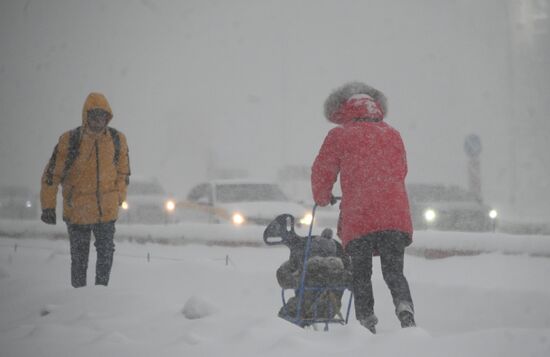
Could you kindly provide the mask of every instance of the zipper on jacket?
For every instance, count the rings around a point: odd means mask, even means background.
[[[100,174],[99,169],[100,171],[99,158],[99,154],[98,139],[95,140],[96,160],[96,196],[99,215],[99,220],[98,220],[100,223],[102,216],[102,210],[100,200]]]

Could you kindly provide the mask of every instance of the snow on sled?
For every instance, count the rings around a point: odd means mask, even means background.
[[[281,295],[283,305],[277,315],[282,318],[301,327],[312,326],[323,323],[327,332],[329,323],[347,324],[349,317],[353,296],[349,290],[349,299],[345,317],[341,313],[343,296],[351,281],[350,260],[344,253],[342,245],[332,238],[332,230],[327,228],[318,236],[312,236],[312,231],[317,205],[313,209],[313,217],[307,237],[302,237],[296,234],[294,228],[295,218],[289,214],[282,214],[276,217],[266,228],[263,235],[264,242],[268,245],[286,245],[290,250],[290,258],[280,266],[276,274],[278,282],[282,289]],[[294,296],[287,300],[285,296],[285,290],[294,290]]]

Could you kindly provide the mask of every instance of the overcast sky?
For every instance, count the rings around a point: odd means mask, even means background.
[[[549,103],[550,83],[549,0],[410,0],[336,1],[320,0],[242,1],[170,1],[0,0],[0,184],[26,184],[38,191],[41,173],[61,133],[80,125],[82,104],[89,91],[102,91],[109,99],[115,115],[111,125],[127,134],[134,176],[158,177],[170,192],[183,195],[192,184],[207,178],[208,165],[247,170],[249,175],[274,179],[279,168],[285,165],[310,165],[325,135],[332,126],[323,117],[323,102],[332,89],[350,80],[362,81],[385,92],[390,102],[387,122],[401,131],[407,149],[409,164],[409,182],[440,182],[467,185],[467,159],[462,148],[465,136],[474,132],[482,138],[483,151],[481,157],[484,198],[490,203],[524,216],[550,217]]]

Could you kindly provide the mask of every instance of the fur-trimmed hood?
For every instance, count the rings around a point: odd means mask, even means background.
[[[344,124],[344,122],[335,115],[350,98],[354,96],[363,94],[372,98],[380,107],[383,112],[383,117],[385,117],[388,111],[388,106],[386,96],[380,91],[361,82],[349,82],[336,89],[329,95],[324,104],[324,109],[325,117],[330,121],[336,124]]]

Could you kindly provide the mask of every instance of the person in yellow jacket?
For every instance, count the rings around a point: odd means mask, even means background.
[[[70,242],[71,260],[71,282],[74,287],[85,287],[91,236],[92,230],[95,237],[95,244],[97,255],[95,285],[108,285],[113,260],[115,224],[119,207],[125,199],[130,172],[127,139],[121,132],[108,126],[113,116],[111,108],[105,96],[100,93],[90,93],[84,103],[82,114],[82,125],[61,135],[42,176],[40,194],[42,210],[41,220],[48,224],[56,224],[56,199],[59,185],[62,185],[63,207],[63,219],[67,225]]]

